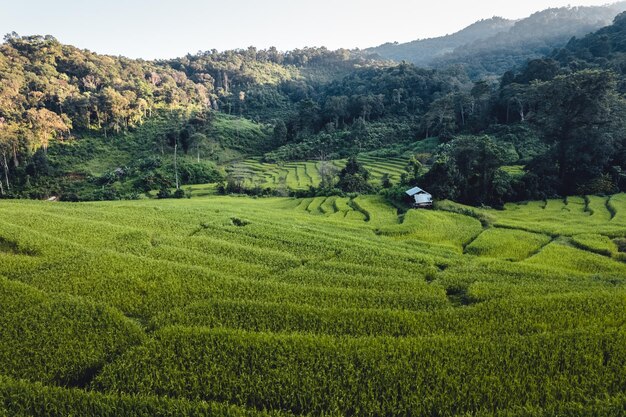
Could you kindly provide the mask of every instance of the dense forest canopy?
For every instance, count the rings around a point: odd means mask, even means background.
[[[0,194],[7,196],[40,197],[68,194],[71,199],[131,198],[141,192],[200,182],[220,181],[220,165],[251,155],[272,162],[314,159],[343,159],[366,152],[417,159],[424,166],[419,175],[406,175],[396,191],[389,181],[384,182],[390,196],[405,186],[420,183],[433,189],[439,198],[450,198],[473,204],[501,204],[506,201],[582,193],[606,193],[625,189],[626,152],[623,120],[626,17],[619,15],[612,25],[581,38],[573,38],[563,48],[517,66],[515,57],[501,78],[476,79],[462,66],[455,65],[427,70],[405,62],[398,64],[373,59],[366,52],[312,48],[290,51],[248,49],[220,52],[213,50],[170,60],[146,61],[101,55],[62,44],[52,37],[7,35],[0,48]],[[607,8],[552,9],[532,16],[533,20],[549,27],[542,33],[558,33],[574,19],[582,22],[572,30],[603,19]],[[508,33],[532,28],[531,20],[514,23]],[[507,166],[524,167],[513,176]]]

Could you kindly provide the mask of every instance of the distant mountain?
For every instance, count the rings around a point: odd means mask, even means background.
[[[398,61],[405,61],[413,63],[419,66],[429,66],[433,61],[436,58],[453,51],[460,46],[493,36],[499,33],[505,32],[514,26],[515,21],[509,20],[499,17],[492,18],[479,21],[456,33],[441,37],[419,40],[401,44],[395,43],[388,43],[372,48],[366,49],[365,52],[384,59],[388,59]]]
[[[444,37],[395,45],[388,44],[366,50],[383,58],[399,61],[403,60],[427,67],[443,67],[462,64],[473,79],[500,74],[531,59],[542,57],[563,46],[573,37],[583,36],[611,24],[616,15],[626,11],[626,1],[613,4],[602,6],[551,8],[534,14],[524,19],[515,22],[499,18],[481,21],[455,34]]]
[[[539,58],[548,55],[554,50],[562,47],[573,37],[580,37],[611,24],[616,15],[626,11],[626,1],[610,5],[594,7],[581,7],[549,9],[536,13],[525,19],[518,21],[507,32],[460,47],[453,52],[434,60],[431,66],[440,67],[463,64],[471,78],[479,78],[491,75],[499,76],[509,69],[523,64],[529,60]]]
[[[610,69],[619,75],[621,80],[619,89],[622,93],[626,92],[626,13],[622,13],[616,17],[613,24],[581,38],[572,38],[565,47],[553,53],[552,58],[556,60],[563,66],[568,68],[573,71],[590,68]]]

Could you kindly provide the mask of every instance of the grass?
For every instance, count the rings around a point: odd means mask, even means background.
[[[379,196],[296,198],[260,198],[213,196],[211,186],[193,186],[194,199],[121,201],[73,204],[30,201],[0,201],[0,414],[82,415],[108,415],[105,410],[132,410],[133,415],[471,415],[514,415],[522,409],[546,416],[568,409],[609,416],[624,400],[626,345],[626,268],[616,242],[626,234],[626,197],[584,197],[506,205],[504,210],[464,207],[450,202],[441,206],[447,210],[411,210],[402,216]],[[275,166],[276,173],[301,186],[314,178],[311,162]],[[394,163],[370,157],[366,162],[391,170]],[[245,161],[248,170],[266,173],[264,163]]]

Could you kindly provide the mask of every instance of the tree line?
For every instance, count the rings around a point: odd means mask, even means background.
[[[59,43],[54,37],[8,35],[0,48],[0,194],[11,194],[36,174],[46,171],[46,153],[49,143],[92,135],[104,140],[138,128],[164,110],[182,114],[182,119],[143,142],[142,159],[173,154],[173,176],[178,181],[177,152],[200,154],[200,147],[236,147],[237,152],[260,156],[271,162],[317,158],[322,151],[328,159],[345,158],[367,151],[390,149],[436,136],[441,145],[418,157],[426,169],[413,181],[429,187],[435,195],[474,204],[500,204],[506,201],[582,193],[608,193],[626,189],[623,172],[626,168],[623,118],[624,98],[625,15],[619,15],[613,25],[581,39],[572,39],[565,48],[504,73],[500,79],[473,81],[461,66],[437,70],[419,68],[407,63],[395,65],[371,60],[358,51],[309,48],[288,52],[250,49],[223,52],[209,51],[172,60],[152,62],[100,55]],[[212,114],[230,114],[232,131],[214,125],[225,120]],[[514,176],[502,168],[507,165],[525,166],[522,175]],[[242,136],[251,126],[259,132],[233,140],[223,134]],[[210,134],[221,131],[219,142]],[[157,182],[166,188],[173,180]]]

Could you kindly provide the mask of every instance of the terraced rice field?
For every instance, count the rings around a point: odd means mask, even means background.
[[[214,197],[174,200],[70,204],[27,201],[0,201],[0,415],[291,416],[535,416],[622,415],[626,405],[626,264],[618,242],[626,236],[626,194],[508,205],[503,211],[470,208],[451,203],[440,205],[446,210],[397,212],[378,196],[256,199],[244,197]],[[311,162],[287,168],[290,181],[309,181]]]
[[[321,181],[319,170],[320,166],[320,161],[293,162],[277,165],[279,164],[264,163],[251,159],[236,163],[227,168],[228,172],[236,171],[247,178],[246,183],[250,185],[259,185],[264,188],[268,187],[273,188],[284,186],[293,190],[300,190],[307,189],[311,186],[318,186]],[[359,160],[371,174],[371,182],[378,185],[385,174],[388,174],[392,182],[398,183],[408,161],[401,158],[382,158],[366,156],[360,156]],[[330,162],[340,170],[345,166],[347,160],[336,160]]]

